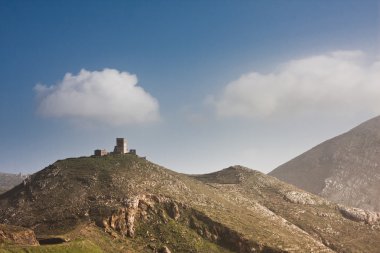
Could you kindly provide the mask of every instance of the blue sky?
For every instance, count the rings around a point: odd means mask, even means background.
[[[380,80],[377,73],[379,63],[380,16],[379,1],[299,1],[295,0],[257,1],[18,1],[0,0],[0,171],[29,173],[39,170],[58,159],[75,156],[90,155],[95,148],[112,149],[115,137],[126,137],[130,145],[153,161],[174,170],[189,173],[201,173],[221,169],[232,164],[240,164],[266,172],[324,140],[349,129],[362,121],[379,114],[380,105],[376,101],[380,92]],[[100,93],[90,93],[83,89],[79,101],[73,100],[63,88],[72,87],[78,92],[82,75],[88,75],[90,87],[108,89],[121,98],[111,101]],[[95,114],[84,109],[95,101],[110,113]],[[70,82],[64,79],[66,72],[74,76]],[[119,87],[114,84],[126,72]],[[123,80],[129,85],[130,89],[123,89]],[[137,83],[131,81],[133,74],[137,79]],[[122,103],[121,110],[114,110]]]

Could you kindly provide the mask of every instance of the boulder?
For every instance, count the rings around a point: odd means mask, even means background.
[[[17,226],[8,225],[2,224],[0,224],[0,244],[7,244],[26,245],[35,246],[39,245],[34,232],[33,230]]]

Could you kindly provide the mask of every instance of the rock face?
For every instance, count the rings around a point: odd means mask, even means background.
[[[171,253],[171,252],[167,246],[163,246],[160,250],[159,253]]]
[[[132,238],[135,236],[135,219],[138,218],[144,220],[149,219],[149,216],[160,213],[162,219],[167,220],[165,214],[168,214],[171,219],[178,220],[180,214],[178,204],[169,199],[162,196],[149,195],[143,195],[135,196],[125,200],[125,207],[122,207],[115,210],[111,209],[107,211],[112,214],[108,217],[104,212],[99,214],[99,209],[94,209],[90,215],[96,219],[99,226],[104,228],[106,232],[110,233],[111,235],[115,235],[115,230],[123,236],[128,236]]]
[[[293,185],[310,192],[322,196],[332,201],[346,205],[373,211],[380,211],[380,116],[367,121],[346,133],[326,141],[286,163],[280,166],[268,174]]]
[[[312,205],[316,205],[316,204],[320,205],[326,203],[328,203],[324,200],[323,200],[316,198],[310,194],[305,192],[293,191],[288,191],[290,192],[286,192],[284,196],[286,200],[287,200],[293,203],[306,205],[304,204]]]
[[[339,211],[346,217],[350,219],[355,221],[364,222],[368,224],[376,224],[380,219],[380,213],[378,212],[369,211],[357,208],[352,208],[339,205]]]
[[[0,245],[3,244],[12,244],[28,246],[34,246],[39,245],[34,233],[33,230],[16,226],[1,224],[0,225]]]
[[[259,172],[240,166],[233,166],[214,173],[202,175],[186,175],[174,172],[132,155],[116,155],[112,156],[75,158],[58,161],[30,177],[23,183],[0,196],[0,223],[17,225],[33,229],[39,238],[69,238],[61,247],[77,242],[77,238],[89,240],[88,246],[94,245],[104,247],[104,243],[113,244],[108,248],[103,248],[103,252],[203,252],[214,253],[291,252],[372,252],[380,247],[380,222],[370,213],[345,211],[337,205]],[[101,244],[102,237],[107,237]]]

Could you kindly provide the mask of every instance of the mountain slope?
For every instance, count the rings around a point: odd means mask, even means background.
[[[60,237],[75,243],[79,240],[89,241],[107,252],[165,252],[168,248],[172,252],[346,252],[370,252],[380,247],[380,229],[378,219],[355,221],[335,205],[264,174],[238,166],[231,167],[216,173],[204,175],[184,175],[169,170],[133,155],[115,155],[102,157],[68,159],[60,161],[31,176],[25,184],[20,185],[0,196],[0,222],[34,229],[38,238]],[[359,231],[362,237],[356,238]]]
[[[269,175],[274,176],[281,180],[292,184],[300,188],[313,193],[318,194],[330,200],[347,205],[375,211],[380,211],[380,116],[368,121],[341,135],[326,141],[286,163],[273,170]]]

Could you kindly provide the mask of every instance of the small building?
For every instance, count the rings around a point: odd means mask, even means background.
[[[137,154],[136,149],[130,149],[129,151],[129,155],[130,154],[136,155]]]
[[[126,154],[128,152],[127,145],[127,141],[123,138],[116,138],[116,146],[114,148],[114,152],[112,153],[117,154]]]
[[[94,156],[104,156],[108,155],[108,152],[104,149],[98,149],[94,151]]]

